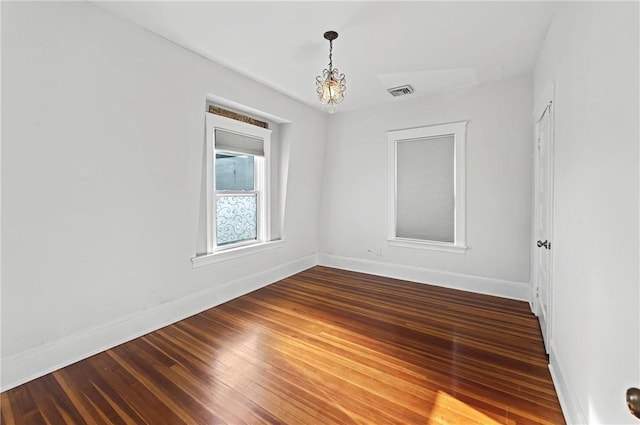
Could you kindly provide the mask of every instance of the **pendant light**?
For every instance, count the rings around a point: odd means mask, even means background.
[[[329,66],[322,71],[322,75],[316,77],[316,91],[323,106],[329,113],[335,113],[336,105],[343,101],[346,88],[346,82],[345,75],[340,73],[337,68],[333,68],[332,59],[332,46],[333,40],[337,39],[338,33],[334,31],[328,31],[324,33],[324,38],[329,41]]]

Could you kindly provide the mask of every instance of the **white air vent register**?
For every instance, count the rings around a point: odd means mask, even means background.
[[[387,90],[392,96],[396,97],[411,94],[415,91],[414,90],[410,85],[405,85],[401,86],[388,89]]]

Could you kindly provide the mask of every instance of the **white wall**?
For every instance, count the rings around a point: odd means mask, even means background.
[[[529,298],[532,155],[531,77],[527,75],[487,85],[460,90],[436,96],[405,100],[363,110],[341,113],[330,117],[325,162],[320,243],[321,261],[371,272],[398,276],[475,291],[523,299]],[[387,178],[387,131],[453,122],[467,120],[466,221],[468,252],[461,254],[388,246],[386,242],[388,189]],[[379,249],[383,250],[380,257],[366,251]]]
[[[149,312],[161,311],[164,322],[188,313],[194,305],[216,304],[267,282],[281,274],[309,266],[308,256],[317,253],[319,196],[326,129],[325,115],[116,17],[89,3],[2,3],[2,347],[3,387],[67,361],[163,323]],[[288,169],[279,170],[287,191],[284,231],[287,242],[281,248],[193,270],[190,259],[195,254],[203,203],[201,197],[205,103],[208,93],[290,120],[280,137],[282,154],[291,161]],[[127,331],[127,326],[144,314],[145,324]],[[180,306],[181,313],[172,316],[172,306]]]
[[[554,311],[550,360],[568,421],[572,423],[607,424],[639,423],[629,413],[624,402],[625,388],[640,385],[640,348],[639,203],[639,62],[638,3],[589,2],[564,5],[555,15],[538,59],[534,75],[534,94],[540,97],[548,81],[555,81],[555,191],[558,207],[555,219],[553,289]]]

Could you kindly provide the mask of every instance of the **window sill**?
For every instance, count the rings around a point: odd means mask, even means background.
[[[399,247],[421,249],[455,253],[464,254],[468,248],[467,246],[448,243],[443,243],[410,239],[392,238],[387,239],[389,245]]]
[[[227,249],[222,251],[206,254],[199,255],[191,258],[193,268],[196,268],[211,264],[222,262],[249,255],[281,247],[285,242],[283,239],[277,240]]]

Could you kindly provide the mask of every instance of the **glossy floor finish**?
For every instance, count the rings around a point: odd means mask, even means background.
[[[322,267],[318,266],[1,394],[2,424],[257,424],[262,423],[313,424],[564,424],[550,376],[537,322],[526,303]]]

